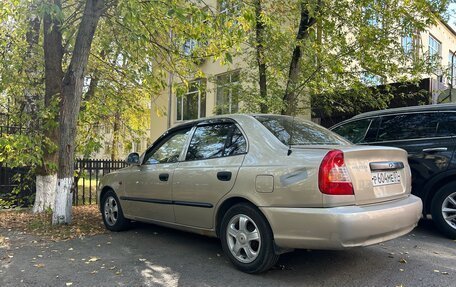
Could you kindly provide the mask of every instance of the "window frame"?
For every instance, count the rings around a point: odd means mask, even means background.
[[[355,143],[348,139],[347,140],[356,145],[370,144],[369,143],[371,142],[365,141],[365,140],[368,133],[372,125],[372,124],[377,117],[370,117],[372,118],[367,117],[366,118],[362,118],[349,121],[342,123],[331,128],[331,131],[345,138],[345,137],[341,135],[335,131],[336,129],[341,127],[347,125],[355,123],[362,121],[369,121],[368,125],[366,129],[363,134],[362,138],[362,142]],[[377,126],[376,136],[375,137],[375,141],[377,138],[378,128]]]
[[[245,132],[239,124],[238,122],[233,119],[227,118],[219,118],[215,119],[207,120],[195,123],[190,133],[190,135],[186,143],[185,149],[181,155],[183,157],[178,161],[187,162],[210,160],[240,156],[245,156],[249,151],[249,141],[247,136]],[[193,139],[195,132],[198,127],[215,125],[219,125],[222,124],[233,124],[242,134],[245,140],[246,144],[246,149],[244,153],[233,155],[218,157],[203,159],[186,160],[188,150],[190,146],[191,140]]]
[[[177,90],[175,94],[176,102],[176,110],[175,108],[176,116],[176,122],[184,122],[192,120],[196,120],[202,117],[206,117],[207,101],[207,83],[205,78],[197,79],[190,82],[188,87],[182,95],[178,95]],[[184,102],[183,98],[193,94],[198,94],[197,107],[198,107],[197,118],[188,119],[184,119]],[[201,104],[203,93],[204,95],[204,115],[202,115],[202,111]],[[193,84],[197,84],[197,91],[190,91]],[[204,85],[204,91],[200,88]],[[179,103],[180,105],[180,116],[179,113]],[[180,104],[179,102],[179,98],[181,98]],[[178,85],[184,85],[183,83]]]
[[[430,33],[429,32],[428,43],[428,56],[431,62],[433,61],[440,60],[441,60],[442,56],[442,42],[440,41],[434,36]],[[438,44],[438,49],[437,53],[432,53],[431,55],[431,40],[436,43]],[[438,55],[439,59],[434,58]],[[434,51],[433,47],[432,50],[433,51]]]
[[[454,58],[453,66],[452,63],[453,53],[450,49],[449,51],[448,58],[448,84],[451,85],[452,85],[453,89],[456,85],[456,55]],[[451,79],[451,73],[453,69],[453,79]]]
[[[188,137],[185,141],[177,162],[173,162],[176,163],[181,161],[183,151],[187,149],[186,148],[193,133],[194,126],[192,125],[183,125],[178,127],[168,130],[162,135],[145,151],[141,157],[140,162],[141,162],[140,166],[152,166],[152,164],[147,164],[145,163],[146,159],[146,155],[150,152],[152,154],[156,153],[155,152],[175,135],[180,131],[188,129],[189,133]],[[170,163],[156,163],[153,165],[160,164],[172,164]]]
[[[438,111],[439,114],[443,114],[450,113],[456,114],[456,111],[446,110],[442,110],[444,111]],[[436,138],[440,139],[449,138],[455,138],[456,140],[456,134],[454,135],[440,136]],[[438,134],[439,133],[440,121],[439,122],[439,127],[438,125],[436,133]],[[439,117],[440,120],[443,117]]]
[[[392,140],[378,141],[378,133],[383,122],[383,118],[389,116],[405,115],[412,114],[424,114],[422,113],[430,114],[434,113],[438,115],[440,113],[452,112],[456,112],[456,111],[422,111],[418,112],[408,112],[389,114],[387,114],[376,116],[381,118],[377,132],[376,141],[370,142],[368,143],[371,144],[377,144],[395,142],[417,141],[419,141],[433,139],[437,139],[450,138],[453,136],[439,136],[420,138],[412,138],[406,139]],[[436,133],[438,130],[437,128]]]
[[[217,3],[217,10],[219,14],[223,14],[226,16],[239,16],[241,9],[241,2],[236,0],[218,0]],[[224,2],[228,2],[228,4],[226,8],[222,10],[222,3]]]
[[[404,54],[408,56],[412,55],[414,53],[415,47],[414,42],[414,38],[412,34],[408,34],[401,37],[401,46]]]
[[[219,88],[225,88],[229,90],[228,101],[228,114],[232,114],[233,112],[233,88],[236,85],[240,87],[240,69],[229,71],[223,73],[217,74],[215,83],[216,83],[215,88],[216,89],[215,96],[215,107],[216,111],[217,109],[220,105],[217,101],[218,101],[219,92]],[[219,85],[220,78],[222,77],[226,77],[229,76],[229,80],[228,84]],[[239,97],[240,96],[238,93],[237,111],[233,113],[237,113],[239,112],[239,102],[240,104]],[[232,79],[233,75],[234,75],[237,74],[238,80],[239,81],[233,82]],[[225,113],[221,113],[221,115],[223,114],[227,114]]]

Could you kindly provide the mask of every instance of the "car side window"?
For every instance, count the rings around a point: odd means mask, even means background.
[[[456,112],[443,112],[439,113],[439,123],[437,133],[438,136],[441,137],[456,136]]]
[[[438,124],[438,116],[434,113],[416,113],[414,114],[403,114],[388,116],[383,116],[381,124],[378,134],[378,141],[413,139],[435,137],[436,135]]]
[[[206,125],[197,127],[191,140],[187,153],[186,160],[199,160],[244,154],[246,151],[247,146],[246,141],[241,131],[237,128],[235,124],[230,123],[228,124],[224,123],[222,124]]]
[[[190,132],[191,128],[187,128],[178,131],[165,138],[159,146],[154,148],[147,152],[144,158],[143,165],[149,165],[161,163],[172,163],[177,162],[182,151],[187,138]]]
[[[353,121],[337,127],[332,130],[336,133],[355,144],[360,143],[364,143],[366,134],[372,120],[370,119],[360,119],[362,120]]]

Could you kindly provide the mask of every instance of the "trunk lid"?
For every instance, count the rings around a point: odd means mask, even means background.
[[[397,148],[370,146],[339,146],[338,149],[343,151],[346,165],[348,169],[353,186],[356,204],[361,205],[374,203],[391,200],[408,196],[411,191],[411,177],[410,168],[407,159],[407,152]]]

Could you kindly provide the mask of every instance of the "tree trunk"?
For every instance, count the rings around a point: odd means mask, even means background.
[[[262,10],[262,4],[261,0],[256,0],[254,6],[255,4],[256,28],[255,26],[256,32],[256,55],[259,72],[259,80],[260,96],[262,101],[260,104],[260,113],[268,113],[267,98],[267,69],[265,61],[264,48],[264,24],[261,18]]]
[[[294,49],[292,54],[292,58],[290,62],[288,78],[285,91],[283,98],[284,106],[281,113],[286,115],[290,115],[294,114],[297,104],[297,98],[295,88],[301,71],[301,67],[300,62],[302,55],[301,43],[304,38],[309,34],[309,28],[316,22],[315,18],[310,17],[309,12],[308,12],[304,3],[301,3],[301,9],[300,22],[296,38],[297,43]]]
[[[57,111],[53,111],[52,107],[55,101],[60,97],[61,89],[61,81],[63,76],[62,65],[63,52],[62,41],[62,35],[60,31],[60,24],[57,19],[53,18],[46,12],[43,18],[44,39],[43,44],[45,61],[45,94],[44,105],[46,109],[50,109],[54,116],[53,123],[47,123],[44,132],[45,139],[43,143],[43,162],[41,166],[37,168],[36,187],[36,197],[33,212],[42,212],[48,209],[54,209],[54,202],[57,177],[56,169],[58,161],[57,149],[48,142],[58,145],[58,116]],[[51,3],[61,8],[60,0],[55,0]]]
[[[73,184],[74,177],[74,156],[77,121],[82,99],[82,91],[84,79],[84,72],[87,64],[93,38],[100,17],[104,9],[104,0],[86,0],[84,11],[79,27],[71,60],[62,82],[62,97],[60,105],[60,130],[58,176],[55,201],[55,207],[53,215],[53,224],[66,224],[71,223],[71,217],[72,197],[70,192]]]

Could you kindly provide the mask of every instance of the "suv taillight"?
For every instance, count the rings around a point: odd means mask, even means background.
[[[332,195],[353,195],[354,193],[353,186],[349,175],[348,170],[344,162],[344,155],[342,151],[338,150],[330,150],[323,159],[319,169],[319,188],[322,193]]]

